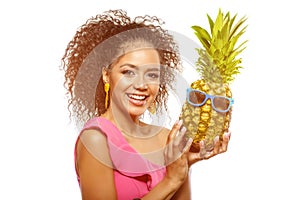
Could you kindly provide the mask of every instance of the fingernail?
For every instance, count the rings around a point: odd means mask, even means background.
[[[180,126],[184,123],[183,122],[182,120],[179,120],[177,124]]]
[[[214,140],[214,144],[215,143],[219,141],[219,136],[216,136]]]
[[[223,139],[226,140],[230,140],[230,134],[231,133],[227,132],[223,135]]]
[[[227,132],[229,133],[226,135],[228,135],[228,139],[230,139],[231,135],[231,132]]]
[[[182,126],[180,130],[182,132],[186,132],[187,129],[183,126]]]
[[[203,147],[204,145],[204,141],[202,139],[200,142],[200,146]]]
[[[183,150],[183,154],[184,153],[188,152],[192,143],[190,140],[188,140]]]
[[[184,149],[184,153],[185,152],[189,149],[192,144],[193,140],[192,138],[189,138]]]

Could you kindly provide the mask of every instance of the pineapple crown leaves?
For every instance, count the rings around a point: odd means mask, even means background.
[[[242,59],[236,57],[246,48],[245,45],[247,40],[243,42],[237,47],[235,48],[240,37],[245,33],[247,26],[241,27],[247,19],[246,17],[242,17],[235,25],[234,23],[236,20],[237,14],[231,18],[229,11],[224,15],[220,8],[219,12],[214,22],[208,14],[207,15],[210,27],[210,33],[202,27],[198,26],[192,26],[195,34],[205,49],[196,49],[199,55],[199,58],[196,64],[198,68],[197,70],[200,72],[204,79],[215,79],[214,76],[218,75],[223,83],[228,83],[233,81],[235,75],[240,73]]]

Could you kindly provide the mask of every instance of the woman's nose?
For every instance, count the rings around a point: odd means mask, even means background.
[[[137,76],[135,79],[134,84],[133,84],[135,89],[146,89],[148,88],[147,83],[144,79],[144,77],[142,76]]]

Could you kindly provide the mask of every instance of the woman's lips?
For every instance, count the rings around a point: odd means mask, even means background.
[[[129,102],[137,106],[142,106],[146,104],[146,100],[148,96],[148,95],[132,94],[127,94],[127,95],[129,98]]]

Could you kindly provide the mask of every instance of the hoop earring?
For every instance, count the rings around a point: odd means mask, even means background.
[[[105,95],[105,109],[109,108],[108,107],[108,102],[109,94],[108,94],[110,87],[109,83],[105,83],[104,87]]]

